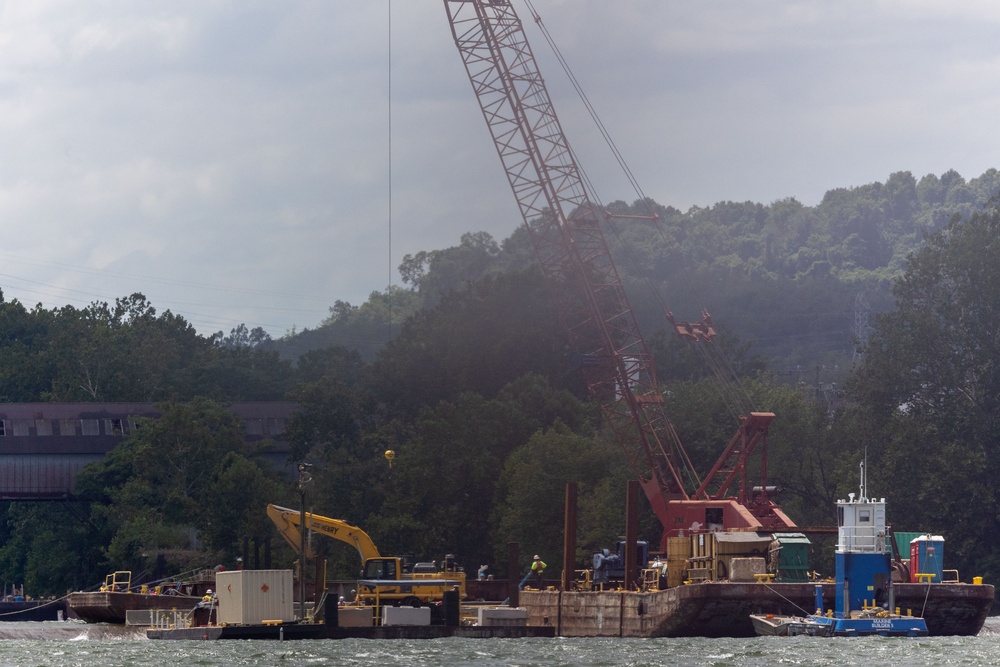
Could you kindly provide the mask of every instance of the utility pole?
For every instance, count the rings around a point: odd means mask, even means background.
[[[302,463],[298,465],[298,487],[300,494],[300,540],[299,563],[299,588],[300,620],[305,620],[305,593],[306,551],[306,525],[305,520],[306,496],[305,492],[306,486],[312,479],[311,470],[313,464]]]

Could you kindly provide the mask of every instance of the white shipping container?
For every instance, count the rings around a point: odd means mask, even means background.
[[[216,581],[218,601],[218,624],[259,624],[266,620],[277,620],[285,622],[295,620],[294,605],[293,575],[291,570],[242,570],[220,572],[216,574]]]

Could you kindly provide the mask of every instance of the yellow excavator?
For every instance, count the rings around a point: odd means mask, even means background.
[[[302,545],[302,523],[304,518],[305,530],[347,543],[356,548],[362,561],[362,570],[357,591],[358,597],[363,600],[383,604],[417,605],[442,601],[444,592],[458,588],[461,599],[466,597],[466,574],[454,565],[453,558],[446,555],[443,569],[432,565],[416,564],[413,569],[407,568],[399,557],[382,557],[370,536],[360,528],[341,520],[269,504],[266,512],[284,539],[299,553]],[[305,548],[307,557],[316,557],[307,540]]]

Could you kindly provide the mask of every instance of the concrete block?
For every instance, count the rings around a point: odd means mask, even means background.
[[[126,626],[143,626],[150,627],[153,623],[153,610],[145,609],[138,610],[126,610]]]
[[[766,571],[765,559],[761,557],[747,557],[745,558],[733,558],[730,563],[730,569],[729,580],[735,582],[751,582],[755,581],[754,574],[764,574]]]
[[[382,626],[429,626],[431,619],[431,611],[429,607],[382,607]]]
[[[338,607],[338,627],[373,627],[374,612],[373,608],[369,607],[365,608],[349,607]]]
[[[527,626],[528,613],[527,610],[523,608],[501,607],[480,607],[478,610],[478,626]]]

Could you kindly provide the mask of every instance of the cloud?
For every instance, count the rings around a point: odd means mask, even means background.
[[[54,308],[144,292],[158,309],[181,313],[205,334],[245,323],[278,334],[319,324],[337,299],[358,303],[394,281],[403,254],[455,245],[463,232],[485,230],[503,239],[521,222],[438,1],[309,0],[224,2],[106,0],[98,3],[26,2],[0,5],[0,233],[0,285],[6,298]],[[535,5],[647,194],[680,209],[727,199],[764,201],[791,196],[815,204],[827,189],[884,179],[898,170],[941,173],[953,167],[969,178],[995,165],[1000,55],[993,36],[1000,12],[992,3],[819,2],[676,3],[648,0],[553,0]],[[522,4],[515,1],[566,132],[604,201],[635,198]]]

